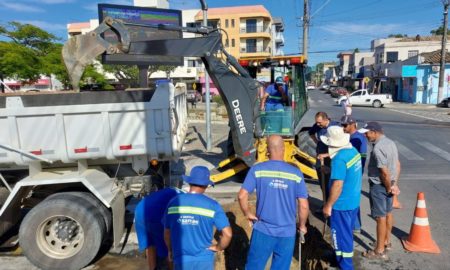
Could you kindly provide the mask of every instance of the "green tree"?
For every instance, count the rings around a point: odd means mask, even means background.
[[[137,67],[138,66],[132,65],[134,66],[126,65],[106,65],[107,64],[103,65],[103,67],[106,72],[113,74],[116,79],[121,83],[130,85],[132,87],[137,87],[139,84],[139,71]]]
[[[443,35],[444,31],[443,30],[443,26],[441,26],[436,29],[430,31],[431,34],[434,35]],[[447,30],[447,34],[450,34],[450,30],[448,28]]]
[[[4,77],[8,77],[16,79],[30,81],[34,81],[38,79],[40,75],[42,63],[40,58],[36,55],[35,51],[27,47],[8,42],[0,42],[0,71]]]
[[[407,34],[391,34],[387,36],[389,37],[387,38],[400,38],[407,37]]]

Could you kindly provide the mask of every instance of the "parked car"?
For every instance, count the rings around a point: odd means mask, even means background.
[[[187,102],[193,103],[191,102],[199,102],[203,99],[202,98],[199,92],[195,90],[188,90],[187,93],[187,98],[186,96]]]
[[[319,88],[319,90],[323,90],[321,91],[327,90],[330,86],[326,84],[322,84]]]
[[[439,107],[443,107],[450,108],[450,97],[446,97],[448,98],[444,98],[438,105]]]
[[[325,90],[326,95],[327,94],[330,94],[337,89],[338,86],[332,85],[333,86],[329,86],[329,88]]]
[[[392,102],[392,96],[389,94],[370,94],[368,90],[366,89],[361,89],[354,92],[349,96],[350,100],[350,103],[354,106],[372,106],[376,108],[379,108],[383,106]],[[340,104],[343,99],[347,99],[347,96],[343,96],[337,99],[337,104]]]
[[[317,89],[316,88],[314,84],[308,84],[306,87],[307,92],[308,91]]]
[[[330,95],[335,98],[339,98],[338,97],[347,95],[347,89],[346,89],[342,87],[336,87],[331,90]]]

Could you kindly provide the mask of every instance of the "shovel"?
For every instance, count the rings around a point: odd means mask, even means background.
[[[327,199],[326,196],[326,186],[324,172],[324,159],[320,159],[321,166],[320,171],[320,177],[322,190],[323,200],[324,205]],[[322,235],[324,238],[325,234],[327,225],[328,218],[325,218],[324,225],[322,231]]]
[[[301,246],[305,241],[304,234],[300,229],[299,234],[299,247],[298,245],[299,252],[298,250],[299,254],[297,255],[299,255],[298,259],[299,265],[299,269],[301,270],[302,268],[302,263],[301,250]]]

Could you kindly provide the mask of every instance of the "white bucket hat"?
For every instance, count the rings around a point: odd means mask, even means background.
[[[338,126],[332,126],[327,129],[327,133],[326,135],[320,136],[320,140],[325,144],[329,146],[329,153],[332,158],[340,149],[345,148],[351,147],[350,140],[350,134],[346,133],[344,133],[343,128]]]

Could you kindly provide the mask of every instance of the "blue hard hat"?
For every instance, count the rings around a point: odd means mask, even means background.
[[[193,167],[190,173],[190,176],[185,175],[182,177],[184,181],[188,183],[188,184],[192,184],[202,186],[206,186],[210,185],[214,186],[214,181],[213,183],[210,179],[210,172],[207,167],[203,166],[197,166]]]
[[[276,78],[275,81],[276,84],[284,84],[284,81],[282,77],[280,76]]]

